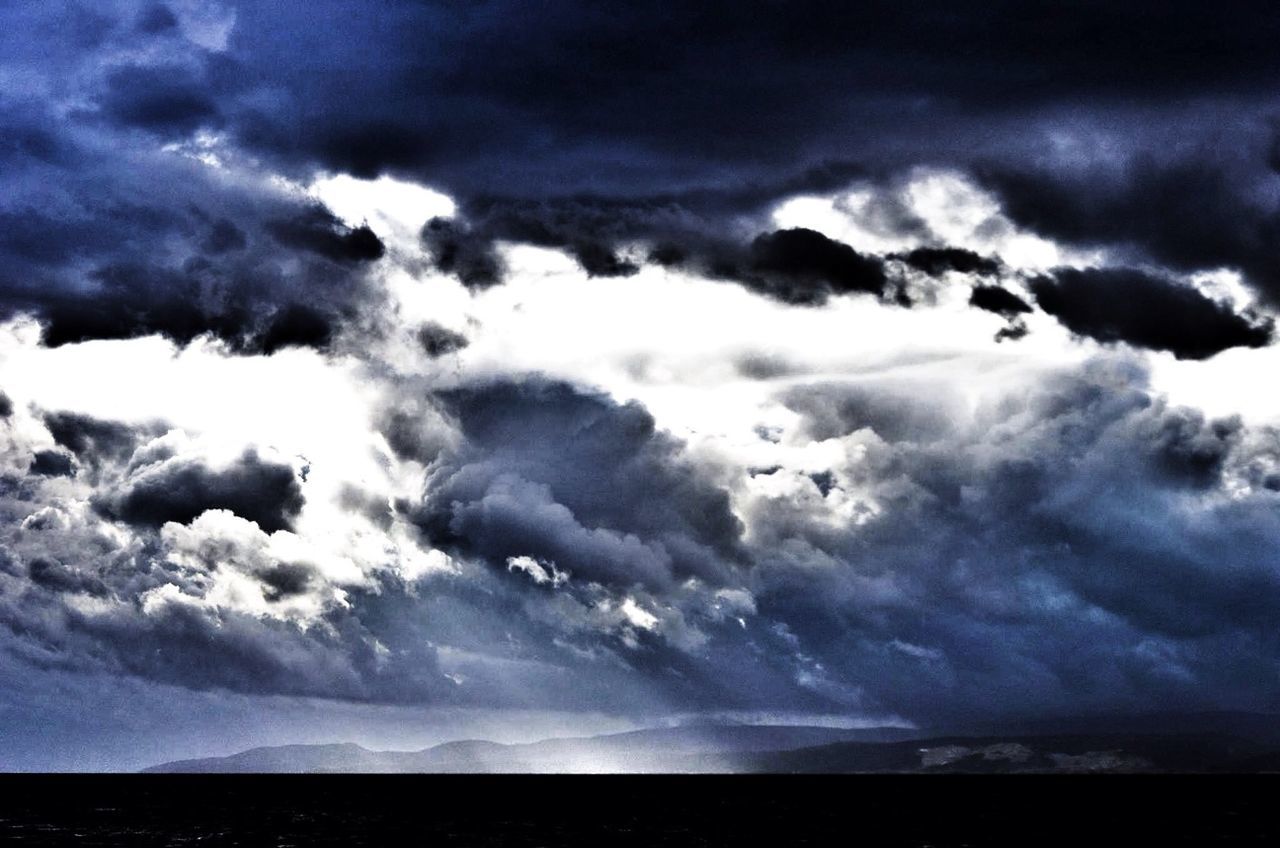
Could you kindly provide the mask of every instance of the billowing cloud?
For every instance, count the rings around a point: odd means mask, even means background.
[[[263,462],[256,454],[247,453],[226,468],[210,468],[200,462],[178,457],[156,456],[154,460],[132,471],[118,488],[102,493],[95,501],[95,508],[105,516],[128,523],[158,528],[170,522],[185,524],[211,509],[224,509],[249,520],[268,532],[290,528],[303,503],[301,490],[292,466]]]
[[[916,427],[894,430],[902,419],[892,404],[927,407],[920,398],[879,399],[870,394],[841,401],[849,411],[838,418],[805,398],[806,417],[822,426],[814,436],[842,439],[848,459],[835,465],[829,485],[768,489],[746,520],[757,542],[785,555],[769,567],[773,591],[757,591],[761,616],[780,615],[805,645],[848,645],[846,669],[889,708],[929,700],[920,687],[941,686],[970,691],[952,701],[998,711],[1016,689],[1021,709],[1116,705],[1160,691],[1174,704],[1214,703],[1226,691],[1265,701],[1267,684],[1246,695],[1247,683],[1276,648],[1240,624],[1266,615],[1276,594],[1275,575],[1254,544],[1271,532],[1273,495],[1250,468],[1268,467],[1276,451],[1275,432],[1245,432],[1237,420],[1208,421],[1193,411],[1170,408],[1140,390],[1141,372],[1099,366],[1086,376],[1061,379],[1034,394],[936,424],[929,439]],[[856,531],[833,510],[848,498],[863,504]],[[1231,663],[1217,652],[1229,643],[1242,650]],[[876,674],[857,676],[853,669],[868,667]],[[920,650],[899,651],[898,641]]]
[[[819,3],[634,4],[606,15],[586,4],[394,2],[365,17],[334,1],[116,0],[12,4],[0,11],[0,645],[0,679],[21,683],[11,734],[31,751],[40,732],[41,685],[89,695],[71,723],[92,724],[95,689],[144,705],[240,698],[251,715],[305,711],[320,698],[366,717],[387,709],[554,710],[640,722],[691,714],[890,716],[921,723],[1160,709],[1269,708],[1274,705],[1280,484],[1280,403],[1254,384],[1276,368],[1278,21],[1268,5],[1173,3],[1159,17],[1099,2],[1062,10],[1037,2],[966,11],[931,0],[871,8]]]
[[[656,430],[652,417],[637,404],[620,405],[565,384],[533,380],[464,387],[439,395],[447,414],[456,419],[465,443],[435,460],[422,503],[410,513],[432,543],[504,566],[513,556],[550,560],[574,575],[624,587],[635,584],[659,588],[693,577],[719,584],[729,580],[744,558],[739,543],[740,525],[730,508],[728,494],[706,481],[672,438]]]

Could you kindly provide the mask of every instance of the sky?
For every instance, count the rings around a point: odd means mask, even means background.
[[[1167,710],[1280,711],[1280,397],[1272,389],[1280,273],[1280,17],[1273,4],[1064,2],[638,3],[275,0],[19,0],[0,6],[0,769],[125,769],[270,743],[341,741],[404,749],[471,735],[511,742],[705,719],[919,727]]]

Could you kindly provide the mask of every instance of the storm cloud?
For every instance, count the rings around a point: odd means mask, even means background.
[[[877,670],[856,679],[888,704],[900,707],[924,696],[915,686],[972,686],[985,711],[1006,711],[997,699],[1014,696],[1059,710],[1086,703],[1119,705],[1157,689],[1182,706],[1213,702],[1227,689],[1256,704],[1267,698],[1265,685],[1245,695],[1261,654],[1272,656],[1277,647],[1246,623],[1270,616],[1277,586],[1260,543],[1274,519],[1273,493],[1256,483],[1235,489],[1249,465],[1276,452],[1275,431],[1245,433],[1237,420],[1206,421],[1200,414],[1154,402],[1140,389],[1122,389],[1116,380],[1142,380],[1141,375],[1099,368],[1088,377],[1064,379],[1018,402],[980,411],[974,421],[939,422],[926,441],[894,429],[902,418],[893,405],[921,405],[917,399],[864,397],[833,407],[865,410],[841,424],[813,401],[831,389],[789,400],[823,427],[815,436],[838,434],[862,447],[859,461],[835,468],[831,487],[794,500],[770,499],[747,519],[771,546],[814,564],[824,588],[806,587],[773,566],[774,590],[758,593],[761,615],[781,614],[804,644],[845,644],[859,658],[828,661]],[[866,518],[855,532],[831,527],[814,508],[854,496],[863,500]],[[1088,647],[1058,655],[1056,647],[1083,628],[1095,634]],[[1236,661],[1223,663],[1218,651],[1228,643],[1241,647]],[[1087,626],[1078,617],[1091,608],[1098,616]],[[1220,497],[1228,486],[1243,494],[1238,500]]]
[[[147,703],[234,694],[266,717],[285,699],[335,699],[356,712],[387,707],[570,711],[652,722],[732,711],[937,724],[1163,709],[1275,709],[1280,499],[1280,404],[1258,385],[1277,367],[1274,324],[1280,297],[1280,16],[1271,4],[1174,2],[1157,14],[1112,3],[816,3],[584,4],[388,2],[366,15],[339,0],[120,0],[93,4],[9,3],[0,14],[0,675],[33,680],[11,725],[30,750],[44,727],[33,705],[105,679]],[[91,699],[69,709],[88,727],[103,706]]]
[[[466,444],[442,460],[428,478],[424,501],[410,513],[433,543],[504,566],[509,558],[524,556],[550,561],[571,574],[625,587],[633,583],[660,589],[692,576],[717,584],[732,581],[733,570],[744,562],[740,523],[731,511],[727,493],[702,479],[694,462],[682,455],[680,443],[656,429],[652,417],[638,404],[620,405],[570,385],[534,380],[467,387],[438,395],[445,412],[456,421]]]
[[[394,169],[446,180],[447,188],[469,195],[500,192],[524,197],[652,186],[709,185],[774,175],[795,163],[797,148],[808,158],[795,171],[835,158],[865,157],[889,161],[895,142],[918,156],[921,146],[954,152],[978,147],[977,133],[1011,115],[1085,103],[1102,109],[1118,97],[1137,97],[1157,108],[1191,95],[1265,93],[1280,69],[1269,47],[1276,26],[1265,5],[1245,4],[1226,9],[1193,2],[1175,4],[1158,20],[1104,4],[1084,2],[1057,16],[1042,3],[961,16],[945,3],[917,2],[857,9],[824,3],[740,6],[714,3],[680,11],[645,2],[608,16],[575,3],[536,13],[512,2],[471,8],[448,4],[395,4],[377,21],[352,20],[334,3],[307,7],[307,62],[268,33],[299,29],[304,10],[287,4],[242,4],[230,64],[211,81],[242,140],[262,151],[363,176]],[[267,68],[291,95],[274,110],[235,104]],[[361,80],[364,97],[345,100],[352,79]],[[947,120],[951,133],[923,135],[939,119]],[[372,38],[387,48],[371,54],[361,48]],[[1183,60],[1197,55],[1194,72]]]
[[[1277,176],[1265,156],[1276,128],[1267,124],[1239,139],[1228,156],[1220,159],[1201,149],[1170,160],[1140,153],[1120,163],[1102,163],[1095,168],[1047,173],[1017,168],[989,168],[985,174],[1014,219],[1053,237],[1080,244],[1105,245],[1130,253],[1135,260],[1155,262],[1183,272],[1224,268],[1238,270],[1271,304],[1280,290],[1280,273],[1270,246],[1280,234],[1280,210],[1272,187]]]
[[[1179,358],[1203,359],[1233,347],[1262,347],[1272,342],[1273,322],[1269,319],[1242,316],[1223,303],[1216,302],[1190,286],[1140,271],[1124,269],[1062,269],[1031,281],[1030,286],[1038,305],[1075,333],[1104,342],[1124,342],[1151,349],[1169,351]]]
[[[171,459],[145,466],[130,476],[117,490],[105,493],[96,500],[94,507],[106,517],[134,524],[157,528],[171,521],[185,524],[210,509],[224,509],[253,522],[267,532],[291,528],[293,520],[304,504],[301,491],[292,467],[263,462],[256,454],[247,453],[229,467],[215,469],[199,463]]]

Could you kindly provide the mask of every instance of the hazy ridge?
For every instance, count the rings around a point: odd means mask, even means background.
[[[1204,713],[1173,716],[1130,716],[1091,718],[1040,726],[973,727],[947,732],[893,728],[845,729],[812,726],[710,725],[651,729],[590,737],[554,738],[526,744],[504,744],[482,740],[454,741],[415,751],[374,751],[352,743],[259,747],[224,757],[181,760],[157,765],[145,771],[171,773],[614,773],[862,773],[1246,772],[1280,770],[1280,723],[1275,716],[1237,713]]]

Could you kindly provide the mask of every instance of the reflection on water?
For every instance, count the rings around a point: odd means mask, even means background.
[[[288,776],[221,775],[11,776],[0,777],[0,840],[10,844],[100,846],[276,846],[424,844],[478,846],[723,846],[757,844],[769,846],[1017,846],[1024,848],[1046,845],[1131,846],[1276,845],[1280,831],[1270,811],[1280,779],[1174,776],[830,776]]]

